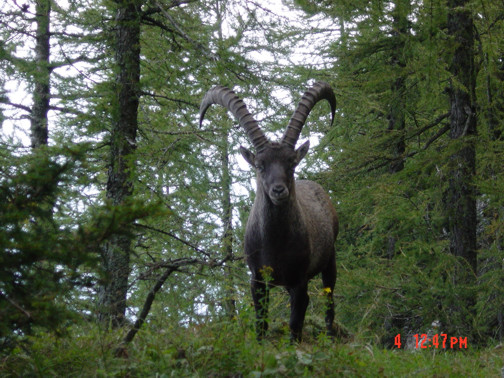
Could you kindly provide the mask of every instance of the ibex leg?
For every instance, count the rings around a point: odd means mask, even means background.
[[[256,325],[257,339],[260,340],[264,337],[268,327],[267,317],[269,300],[269,289],[266,283],[252,278],[251,286],[252,298],[253,298],[256,315]]]
[[[333,293],[335,285],[336,279],[336,265],[334,259],[322,273],[322,277],[323,287],[324,293],[327,299],[326,306],[326,314],[325,321],[327,329],[328,336],[335,336],[335,332],[333,324],[334,319],[335,315]]]
[[[307,293],[307,282],[295,287],[289,288],[288,289],[290,296],[291,314],[290,319],[291,341],[301,341],[303,324],[304,322],[306,311],[309,301],[309,297]]]

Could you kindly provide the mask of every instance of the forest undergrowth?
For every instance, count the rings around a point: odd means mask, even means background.
[[[401,376],[436,377],[500,377],[504,359],[504,349],[502,344],[492,345],[484,349],[475,348],[469,344],[467,348],[413,349],[386,349],[359,335],[352,335],[345,339],[333,340],[325,335],[317,325],[308,318],[303,343],[290,344],[287,325],[282,323],[274,324],[266,339],[261,342],[256,341],[253,329],[253,315],[251,310],[232,320],[223,319],[206,324],[183,327],[168,323],[151,324],[140,331],[135,340],[124,349],[118,348],[125,333],[124,329],[106,332],[94,324],[83,324],[72,326],[65,337],[52,333],[42,332],[30,337],[3,356],[0,365],[0,375],[4,377],[38,376],[91,377],[152,377],[284,377],[311,376],[396,377]]]

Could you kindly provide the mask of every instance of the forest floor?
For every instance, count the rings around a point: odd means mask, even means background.
[[[354,337],[350,340],[332,340],[323,335],[313,336],[305,331],[305,340],[299,344],[291,344],[285,329],[273,330],[261,344],[257,342],[249,324],[238,321],[221,321],[213,324],[187,328],[166,326],[155,331],[148,327],[143,328],[132,342],[117,355],[118,347],[125,331],[104,332],[93,325],[74,326],[64,335],[41,333],[19,344],[7,354],[2,353],[0,363],[0,377],[32,376],[93,377],[150,377],[296,377],[300,376],[329,377],[345,376],[358,377],[454,377],[501,377],[504,370],[504,346],[498,343],[481,350],[470,345],[466,348],[426,349],[409,350],[399,349],[385,349]]]

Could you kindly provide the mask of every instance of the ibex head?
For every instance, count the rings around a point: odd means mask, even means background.
[[[200,126],[208,108],[213,104],[218,104],[223,106],[231,112],[237,119],[255,148],[256,154],[241,145],[240,151],[245,160],[255,169],[258,180],[258,189],[262,188],[264,192],[274,205],[279,205],[291,198],[294,192],[294,171],[296,167],[306,154],[309,148],[308,140],[296,150],[295,147],[303,126],[311,110],[318,101],[325,99],[330,103],[332,116],[331,125],[334,118],[336,103],[335,96],[330,86],[324,82],[317,82],[308,90],[304,94],[287,126],[284,134],[279,143],[269,141],[241,99],[231,89],[221,86],[214,87],[207,92],[200,106]]]

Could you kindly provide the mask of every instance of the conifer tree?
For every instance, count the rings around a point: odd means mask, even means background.
[[[474,275],[477,271],[476,246],[476,195],[474,189],[474,180],[476,163],[475,159],[475,142],[474,137],[477,133],[476,95],[475,90],[476,81],[475,58],[474,27],[471,11],[467,7],[467,2],[461,1],[449,1],[447,26],[453,50],[449,70],[452,75],[450,89],[450,138],[461,142],[456,151],[451,157],[451,170],[449,178],[449,187],[447,196],[448,216],[450,231],[450,249],[454,255],[464,258],[471,268]]]
[[[114,109],[110,138],[110,153],[106,197],[115,205],[125,205],[134,191],[133,177],[135,173],[135,158],[134,153],[137,142],[136,138],[138,130],[138,108],[140,92],[140,55],[141,11],[142,1],[132,1],[126,0],[117,2],[115,22],[115,39],[114,48],[116,69]],[[103,257],[105,276],[105,281],[99,297],[99,319],[116,327],[122,325],[126,315],[126,302],[130,269],[131,237],[127,234],[114,235],[104,246]]]
[[[53,2],[44,0],[20,6],[15,2],[8,3],[1,11],[2,37],[6,42],[2,47],[2,81],[9,83],[9,89],[13,87],[33,90],[22,97],[8,91],[1,97],[7,121],[14,130],[30,129],[32,153],[28,155],[18,136],[1,135],[2,167],[0,182],[2,193],[2,271],[2,308],[5,312],[1,323],[2,335],[15,330],[20,336],[29,333],[33,325],[64,330],[65,322],[76,308],[68,305],[67,301],[75,300],[73,289],[93,285],[93,279],[83,279],[81,274],[94,264],[99,244],[105,241],[125,224],[139,218],[138,208],[124,213],[116,220],[119,209],[108,207],[106,216],[99,210],[101,203],[95,202],[91,207],[87,191],[96,189],[91,182],[96,168],[91,169],[87,161],[92,145],[88,140],[72,139],[78,124],[89,126],[91,117],[84,117],[83,105],[93,91],[86,87],[92,74],[91,70],[84,75],[85,66],[79,66],[80,61],[89,64],[98,62],[95,55],[100,46],[89,46],[93,38],[85,23],[97,15],[72,3],[65,9]],[[23,121],[24,117],[30,119],[28,128]],[[81,139],[86,134],[79,129]],[[79,18],[78,13],[89,17]],[[79,55],[84,49],[87,55]]]
[[[476,95],[475,91],[476,81],[474,31],[473,17],[466,1],[448,1],[447,27],[452,48],[451,59],[449,63],[449,70],[451,74],[449,94],[450,100],[450,138],[457,142],[454,153],[450,156],[448,181],[449,181],[445,202],[450,238],[450,252],[460,259],[458,268],[454,276],[456,283],[460,285],[475,283],[477,271],[477,244],[476,237],[477,225],[475,180],[476,158],[475,138],[477,134]],[[462,323],[456,326],[466,334],[473,320],[459,314],[468,309],[470,314],[474,313],[472,308],[475,304],[475,298],[471,296],[465,300],[461,298],[453,305],[452,310]]]

